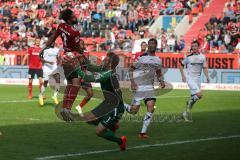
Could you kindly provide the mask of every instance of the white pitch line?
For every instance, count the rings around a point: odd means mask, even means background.
[[[37,100],[0,100],[0,103],[25,103],[36,102],[39,100],[35,99]],[[156,97],[161,99],[174,98],[181,98],[190,97],[188,96],[161,96],[163,97],[159,96],[161,97]],[[97,98],[91,98],[94,100],[100,100]],[[79,100],[81,99],[76,99]]]
[[[29,118],[30,121],[40,121],[40,119],[33,118]]]
[[[190,96],[158,96],[157,98],[163,99],[172,98],[185,98]]]
[[[0,103],[22,103],[31,102],[35,102],[39,100],[0,100]]]
[[[127,150],[132,150],[145,148],[156,147],[168,146],[173,145],[186,144],[191,143],[195,143],[209,141],[223,140],[224,139],[240,138],[240,135],[230,135],[232,136],[213,137],[197,139],[190,140],[178,141],[166,143],[154,144],[146,145],[142,145],[130,147],[127,148]],[[109,150],[106,150],[92,151],[80,153],[69,154],[57,155],[50,156],[40,157],[35,158],[35,160],[46,160],[57,159],[69,157],[75,157],[80,156],[91,155],[104,153],[115,152],[120,150],[118,149],[113,149]]]

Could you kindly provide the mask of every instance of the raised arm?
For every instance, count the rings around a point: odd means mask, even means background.
[[[55,42],[57,38],[59,35],[59,31],[57,31],[53,33],[48,39],[48,40],[45,45],[43,49],[43,50],[51,46],[53,42]]]

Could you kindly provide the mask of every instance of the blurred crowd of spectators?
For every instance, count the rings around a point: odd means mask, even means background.
[[[240,36],[239,32],[240,24],[240,1],[230,0],[225,5],[224,11],[223,11],[221,16],[217,17],[214,15],[210,18],[208,23],[206,23],[205,28],[201,29],[199,32],[198,36],[198,40],[202,46],[202,48],[206,51],[214,52],[218,53],[219,52],[233,52],[240,41]]]
[[[79,21],[78,25],[81,30],[83,38],[88,47],[87,48],[89,51],[113,49],[130,51],[134,40],[151,37],[148,32],[148,26],[153,23],[158,16],[164,14],[170,15],[175,14],[187,14],[195,7],[204,6],[206,0],[0,0],[0,50],[26,50],[29,46],[33,45],[36,38],[40,38],[44,42],[47,38],[50,32],[55,29],[60,22],[59,17],[61,11],[67,8],[71,8],[77,16]],[[161,41],[161,51],[180,51],[184,48],[185,44],[183,37],[176,37],[174,33],[161,30],[157,36]],[[57,44],[61,45],[61,40],[57,39]]]

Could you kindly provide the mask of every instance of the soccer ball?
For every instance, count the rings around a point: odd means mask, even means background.
[[[75,54],[74,56],[73,52],[66,52],[65,55],[71,58],[74,58]]]

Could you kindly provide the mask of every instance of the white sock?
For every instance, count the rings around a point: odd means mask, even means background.
[[[124,103],[124,107],[126,111],[130,113],[131,112],[131,108],[132,106],[128,104]]]
[[[54,96],[55,97],[57,97],[60,89],[60,83],[56,83],[55,87]]]
[[[154,113],[148,112],[147,112],[144,118],[143,122],[143,126],[141,132],[142,133],[146,133],[147,131],[147,129],[150,124],[153,114]]]

